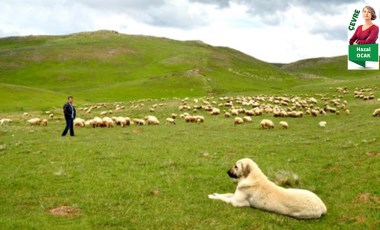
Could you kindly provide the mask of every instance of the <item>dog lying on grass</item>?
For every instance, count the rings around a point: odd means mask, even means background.
[[[216,193],[208,195],[209,198],[223,201],[231,204],[236,207],[252,207],[289,216],[300,219],[306,219],[319,218],[327,212],[327,208],[320,198],[317,195],[310,191],[301,189],[285,188],[281,187],[270,181],[267,178],[255,162],[250,159],[246,158],[238,161],[236,163],[228,172],[229,177],[238,179],[238,184],[235,193],[220,194]]]

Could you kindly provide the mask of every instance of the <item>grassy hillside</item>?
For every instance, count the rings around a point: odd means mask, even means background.
[[[346,79],[349,77],[366,77],[379,76],[380,71],[374,70],[369,71],[355,70],[347,70],[347,56],[337,56],[339,57],[323,58],[317,58],[301,60],[296,62],[280,66],[282,70],[293,73],[297,73],[304,76],[310,76],[314,75],[319,76],[324,76],[336,79]]]
[[[230,48],[213,47],[201,42],[193,41],[182,42],[163,38],[144,36],[135,36],[120,34],[110,31],[98,31],[61,36],[42,36],[12,37],[0,39],[0,86],[2,94],[12,93],[11,84],[15,87],[26,86],[31,88],[24,92],[18,91],[17,95],[27,108],[34,100],[24,100],[31,95],[38,100],[44,100],[45,95],[34,94],[30,95],[29,91],[34,89],[48,91],[56,97],[71,94],[80,100],[93,102],[104,101],[120,101],[144,98],[151,98],[214,95],[227,92],[260,91],[267,89],[282,89],[296,84],[296,78],[267,63],[258,60]],[[1,101],[5,109],[12,109],[12,102],[0,95]]]

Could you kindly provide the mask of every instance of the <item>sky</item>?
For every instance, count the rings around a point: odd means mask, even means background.
[[[221,46],[233,48],[251,56],[267,62],[278,63],[288,63],[308,58],[338,56],[347,54],[348,37],[347,31],[352,15],[347,9],[355,5],[362,7],[375,4],[376,0],[363,1],[359,0],[321,0],[315,1],[303,0],[159,0],[0,0],[0,37],[36,35],[63,35],[86,31],[107,30],[114,30],[124,34],[132,34],[164,37],[179,40],[199,40],[213,46]],[[379,7],[374,7],[379,17]],[[363,22],[360,16],[359,21]]]

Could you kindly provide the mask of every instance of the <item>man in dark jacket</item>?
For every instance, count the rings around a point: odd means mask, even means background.
[[[69,95],[67,103],[64,104],[63,109],[64,114],[66,122],[66,126],[63,132],[62,131],[62,136],[66,136],[66,135],[69,129],[70,131],[70,136],[74,136],[74,129],[73,120],[75,119],[76,115],[76,111],[73,105],[73,97]]]

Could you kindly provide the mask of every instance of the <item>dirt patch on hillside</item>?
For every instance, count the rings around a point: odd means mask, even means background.
[[[368,204],[372,206],[377,209],[380,209],[380,197],[377,196],[369,193],[362,193],[358,195],[353,201],[354,204]]]
[[[58,206],[60,207],[55,207],[50,209],[49,212],[51,215],[59,217],[75,217],[80,215],[80,211],[77,207],[67,206]]]

